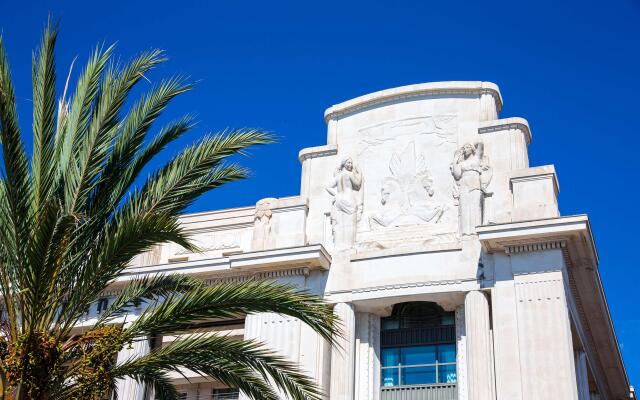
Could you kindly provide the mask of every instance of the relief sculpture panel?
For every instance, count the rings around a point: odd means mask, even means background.
[[[423,155],[416,155],[415,142],[410,142],[401,153],[393,153],[389,165],[390,174],[383,179],[380,191],[380,200],[382,207],[380,211],[372,213],[370,217],[370,225],[373,230],[381,227],[394,227],[420,224],[425,223],[438,224],[447,206],[437,203],[434,198],[433,178],[430,173]]]
[[[456,185],[450,170],[451,156],[458,147],[458,128],[456,115],[436,115],[432,116],[412,116],[377,123],[359,128],[353,141],[343,141],[343,149],[357,155],[362,168],[366,173],[367,184],[362,189],[363,219],[357,224],[356,249],[382,249],[428,243],[451,243],[458,240],[458,214],[454,209],[454,200],[451,195]]]

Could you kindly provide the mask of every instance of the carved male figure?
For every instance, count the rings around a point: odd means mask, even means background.
[[[490,195],[487,189],[492,177],[492,172],[488,158],[484,156],[484,145],[479,142],[474,145],[467,143],[455,152],[453,162],[450,167],[453,176],[457,183],[457,189],[454,195],[459,201],[459,209],[460,231],[462,235],[470,235],[476,232],[476,226],[481,225],[483,220],[483,213],[484,197]]]
[[[327,191],[334,197],[331,215],[331,220],[335,246],[339,249],[349,248],[355,242],[356,226],[362,212],[362,200],[359,192],[362,186],[363,180],[362,174],[351,158],[349,157],[343,159],[334,174],[333,180]]]

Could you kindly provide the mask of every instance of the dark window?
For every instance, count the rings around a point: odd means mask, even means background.
[[[227,388],[225,389],[213,389],[212,395],[212,399],[215,400],[235,400],[239,399],[239,389]]]
[[[104,311],[108,308],[109,302],[108,298],[102,298],[98,300],[97,307],[97,313],[99,314]]]
[[[381,375],[383,387],[448,383],[455,383],[457,378],[456,373],[456,353],[455,322],[454,313],[445,311],[435,303],[425,302],[412,302],[395,305],[391,316],[381,319]]]

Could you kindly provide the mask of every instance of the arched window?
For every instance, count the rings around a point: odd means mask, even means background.
[[[445,311],[435,303],[429,302],[409,302],[395,305],[391,316],[383,318],[381,322],[381,378],[383,387],[440,384],[456,384],[456,345],[454,313]]]

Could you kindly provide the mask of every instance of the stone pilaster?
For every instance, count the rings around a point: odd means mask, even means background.
[[[515,277],[519,337],[523,400],[533,400],[551,398],[555,400],[578,400],[571,329],[562,271],[522,275]]]
[[[116,381],[116,388],[119,400],[145,400],[146,394],[146,390],[145,385],[131,378],[127,378]],[[118,354],[116,363],[121,364],[129,360],[132,360],[150,353],[150,340],[147,338],[140,338],[133,341],[131,345],[126,345]]]
[[[465,323],[467,355],[468,392],[470,400],[491,400],[495,399],[495,392],[493,358],[492,354],[493,350],[490,327],[489,305],[486,295],[479,291],[470,291],[465,298]]]
[[[253,340],[263,343],[267,349],[297,364],[300,358],[300,344],[301,324],[300,320],[289,316],[272,313],[256,313],[245,316],[245,331],[244,338],[247,340]],[[249,399],[243,393],[241,399]],[[280,391],[280,395],[284,398],[284,394]]]
[[[380,392],[380,317],[371,313],[364,313],[358,312],[356,315],[356,336],[355,343],[356,349],[355,372],[355,400],[378,400]]]
[[[341,322],[343,332],[342,336],[337,338],[335,344],[332,349],[331,358],[330,400],[354,400],[355,362],[355,313],[354,306],[349,303],[337,303],[334,308],[334,312],[339,318]]]
[[[456,360],[457,372],[457,378],[458,400],[467,400],[468,398],[467,358],[467,346],[465,322],[465,314],[464,305],[456,307],[455,314],[456,340],[457,354]]]
[[[590,400],[589,386],[588,377],[588,369],[587,364],[586,355],[584,351],[575,351],[575,365],[577,386],[578,398],[580,400]]]

